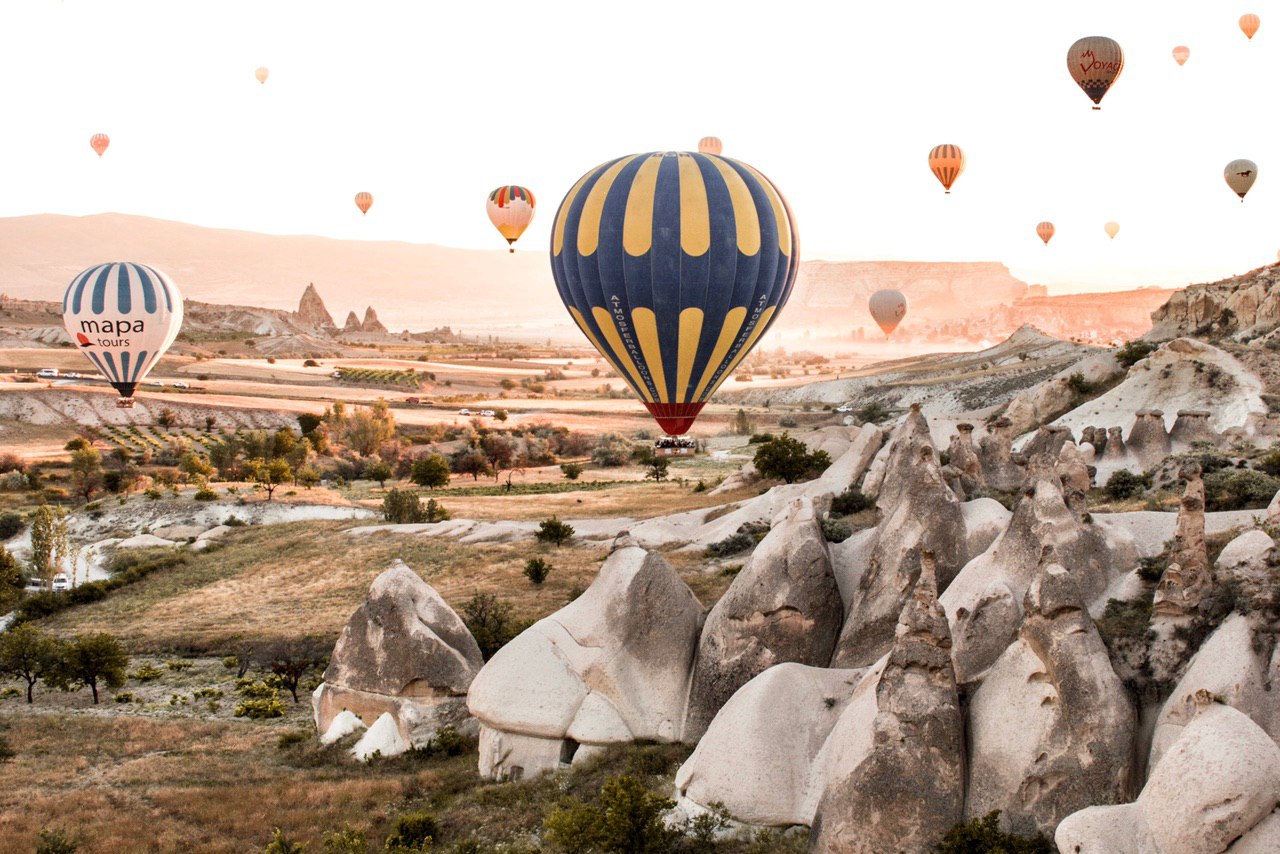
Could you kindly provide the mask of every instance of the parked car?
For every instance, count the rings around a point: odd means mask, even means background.
[[[854,411],[854,407],[850,404],[844,404],[838,407],[834,410],[839,413],[849,413]]]
[[[38,371],[37,377],[42,378],[55,378],[59,376],[59,370],[55,368],[46,368]]]
[[[458,411],[458,415],[463,416],[469,416],[473,413],[467,408],[463,408]]]
[[[59,573],[54,576],[52,583],[52,590],[56,592],[69,590],[71,585],[68,576],[63,573]]]
[[[340,371],[335,370],[330,373],[331,378],[340,379],[342,375]]]
[[[190,387],[188,383],[184,381],[176,381],[172,384],[175,389],[189,389]]]
[[[494,410],[489,409],[485,409],[480,411],[480,415],[483,417],[494,417],[496,413]]]

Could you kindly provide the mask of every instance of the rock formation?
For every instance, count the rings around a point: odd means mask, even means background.
[[[984,484],[982,467],[973,442],[974,425],[967,423],[956,424],[957,433],[953,438],[948,449],[948,464],[959,471],[966,492],[972,492]]]
[[[322,683],[313,695],[313,710],[318,731],[325,734],[338,714],[349,709],[369,727],[386,714],[391,716],[404,743],[421,747],[427,743],[441,726],[461,726],[467,719],[464,697],[482,662],[481,651],[460,617],[447,605],[437,591],[399,560],[375,579],[364,602],[349,619],[336,643]]]
[[[1174,292],[1167,303],[1152,313],[1153,328],[1146,337],[1150,340],[1165,340],[1183,335],[1198,335],[1209,334],[1222,337],[1244,333],[1258,336],[1280,326],[1280,285],[1280,265],[1273,264],[1242,275],[1214,283],[1195,285]]]
[[[1065,816],[1099,801],[1120,802],[1129,798],[1135,717],[1123,684],[1112,669],[1107,650],[1082,603],[1075,577],[1059,563],[1043,562],[1024,601],[1025,618],[1016,643],[1006,649],[973,696],[969,712],[969,758],[966,818],[979,818],[998,808],[1002,824],[1018,834],[1051,831]]]
[[[379,320],[372,306],[368,306],[365,311],[364,318],[361,324],[361,331],[368,334],[390,335],[387,329]]]
[[[1011,422],[1005,418],[999,418],[990,425],[989,432],[979,443],[979,457],[984,479],[988,486],[1001,492],[1014,492],[1021,488],[1025,480],[1025,470],[1013,461],[1012,454],[1013,431]]]
[[[1178,411],[1176,420],[1169,434],[1170,441],[1174,452],[1184,452],[1191,449],[1196,442],[1203,442],[1216,447],[1222,438],[1213,427],[1208,410],[1190,410],[1184,409]]]
[[[499,650],[477,675],[468,697],[468,708],[481,723],[479,771],[491,779],[517,779],[587,758],[605,744],[642,739],[680,741],[686,697],[703,611],[693,594],[661,555],[639,548],[626,533],[620,534],[593,584],[573,602],[537,623]]]
[[[690,742],[702,736],[718,711],[740,687],[767,669],[786,661],[824,667],[829,661],[841,626],[842,606],[826,541],[810,500],[795,499],[784,521],[774,526],[760,544],[708,616],[700,638],[685,719],[684,738]]]
[[[1073,509],[1078,513],[1083,513],[1085,497],[1093,485],[1092,474],[1079,449],[1074,443],[1066,442],[1062,446],[1057,458],[1055,470],[1061,481],[1064,493]],[[1075,505],[1078,500],[1080,506]]]
[[[1154,676],[1159,679],[1173,679],[1185,656],[1186,641],[1179,629],[1184,629],[1196,620],[1198,607],[1213,586],[1213,578],[1209,568],[1205,530],[1205,511],[1204,484],[1197,467],[1187,466],[1181,472],[1187,483],[1176,521],[1172,550],[1153,599],[1152,630],[1154,634],[1150,649],[1149,662]]]
[[[1255,847],[1261,834],[1275,831],[1265,826],[1280,800],[1280,749],[1254,722],[1237,710],[1216,703],[1206,691],[1195,696],[1196,714],[1154,769],[1136,802],[1114,806],[1093,806],[1069,816],[1060,823],[1054,837],[1059,851],[1069,854],[1111,854],[1115,852],[1150,852],[1162,854],[1188,854],[1248,850],[1276,850]]]
[[[1125,441],[1125,446],[1128,453],[1143,470],[1157,467],[1172,451],[1172,445],[1160,410],[1139,410],[1135,416],[1135,421]]]
[[[314,329],[329,334],[337,333],[336,326],[313,283],[309,283],[302,296],[296,314],[299,322]]]
[[[1070,429],[1054,425],[1042,426],[1023,449],[1023,453],[1028,462],[1037,461],[1051,464],[1056,461],[1064,445],[1070,443],[1074,444],[1074,440]]]
[[[921,569],[899,621],[891,650],[875,688],[876,715],[868,733],[850,732],[837,723],[829,739],[853,739],[858,745],[836,745],[845,749],[828,770],[827,782],[815,814],[810,851],[827,853],[929,852],[948,829],[960,820],[963,810],[964,778],[963,722],[952,668],[947,620],[938,602],[932,554],[922,554]],[[855,711],[852,703],[845,716]]]
[[[361,323],[354,311],[349,311],[342,330],[345,333],[358,333],[362,331]]]

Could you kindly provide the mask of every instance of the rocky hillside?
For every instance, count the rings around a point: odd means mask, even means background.
[[[1213,283],[1193,285],[1174,293],[1167,302],[1152,314],[1153,327],[1146,337],[1150,340],[1161,341],[1181,336],[1246,339],[1269,333],[1280,325],[1280,264],[1273,264],[1253,270],[1245,274]]]

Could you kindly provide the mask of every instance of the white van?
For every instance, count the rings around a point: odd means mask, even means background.
[[[56,592],[69,590],[71,585],[68,576],[64,573],[59,573],[54,576],[52,583],[52,590]]]
[[[59,370],[55,368],[46,368],[40,370],[37,374],[37,378],[57,378],[59,375]]]

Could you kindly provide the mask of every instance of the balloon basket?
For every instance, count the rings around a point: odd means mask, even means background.
[[[668,436],[657,439],[654,443],[654,456],[667,458],[678,457],[688,457],[696,455],[699,450],[699,444],[697,440],[686,435]]]
[[[135,400],[132,398],[121,398],[116,401],[117,408],[126,409],[132,409],[135,405]]]

